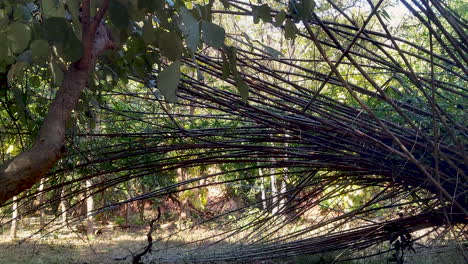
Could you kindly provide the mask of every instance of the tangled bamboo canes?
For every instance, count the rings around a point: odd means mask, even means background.
[[[199,116],[192,113],[171,111],[152,91],[145,93],[114,91],[103,96],[124,96],[143,103],[145,109],[119,111],[107,105],[101,105],[102,113],[121,122],[132,121],[152,127],[151,131],[116,133],[80,133],[73,135],[81,140],[100,142],[98,150],[93,146],[86,149],[77,146],[72,157],[81,162],[71,167],[58,168],[47,177],[52,182],[59,175],[82,169],[91,170],[90,174],[51,185],[43,193],[65,188],[65,198],[96,194],[130,180],[190,167],[239,163],[246,167],[207,175],[165,186],[140,194],[129,200],[95,209],[96,214],[124,203],[168,195],[182,191],[214,185],[223,185],[261,177],[254,172],[260,168],[288,168],[290,175],[296,179],[289,190],[281,195],[288,200],[288,207],[273,215],[263,212],[249,213],[249,209],[259,207],[260,201],[218,216],[211,216],[203,222],[216,222],[229,213],[246,220],[252,213],[258,217],[242,227],[223,219],[224,233],[218,235],[220,241],[243,232],[247,234],[241,242],[246,246],[234,254],[224,253],[207,259],[194,254],[197,261],[279,258],[295,255],[345,250],[360,250],[386,241],[398,229],[410,233],[419,229],[466,225],[467,199],[466,111],[467,52],[466,21],[440,1],[400,1],[428,32],[428,49],[408,39],[393,35],[379,12],[380,2],[366,1],[370,10],[364,22],[358,22],[332,1],[326,0],[343,21],[327,21],[315,12],[311,19],[302,21],[303,26],[298,34],[302,42],[311,43],[318,55],[311,57],[274,58],[261,47],[236,34],[228,36],[237,46],[237,61],[243,80],[250,86],[250,97],[244,102],[232,88],[237,84],[233,75],[223,81],[223,61],[217,50],[204,52],[183,60],[185,67],[198,69],[210,78],[203,82],[188,74],[184,75],[179,87],[179,100],[172,109],[203,108],[206,114]],[[381,191],[372,196],[364,205],[334,217],[317,219],[320,223],[280,236],[274,234],[306,212],[335,197],[353,192],[343,186],[379,187]],[[230,0],[231,9],[213,11],[223,16],[251,16],[251,3]],[[377,211],[385,212],[411,204],[418,204],[418,209],[400,218],[373,220]],[[213,127],[184,128],[188,118],[208,120]],[[331,224],[343,225],[351,221],[359,222],[360,226],[343,231],[335,231]],[[87,190],[79,186],[84,180],[106,177]],[[220,181],[219,175],[241,172],[248,176]],[[216,119],[240,123],[232,129],[215,123]],[[42,193],[36,190],[22,198],[24,205]],[[334,88],[346,94],[346,100],[336,99],[331,92]],[[132,79],[146,84],[153,76],[136,76]],[[361,77],[358,82],[349,77],[344,69]],[[212,179],[211,183],[199,184],[200,179]],[[152,110],[148,105],[158,105],[157,111]],[[446,101],[457,106],[447,108]],[[110,139],[108,146],[101,139]],[[115,144],[111,139],[123,139]],[[323,194],[327,188],[332,188],[328,194]],[[122,160],[129,161],[115,167]],[[366,24],[376,22],[371,28]],[[405,199],[409,202],[394,202]]]

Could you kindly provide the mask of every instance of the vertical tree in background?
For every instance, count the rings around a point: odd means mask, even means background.
[[[18,221],[19,212],[18,211],[18,206],[17,197],[13,197],[12,210],[12,214],[10,232],[10,237],[11,239],[15,239],[17,237]]]
[[[91,189],[93,185],[91,180],[89,179],[85,181],[85,186],[86,190],[89,190],[85,193],[86,197],[86,231],[88,235],[93,235],[94,233],[94,219],[93,215],[94,205],[94,201]]]
[[[39,202],[38,200],[39,207],[40,206],[44,204],[44,195],[43,191],[44,189],[45,179],[41,179],[40,182],[38,190],[41,193],[38,198]],[[39,211],[40,213],[40,224],[41,228],[44,227],[46,219],[45,218],[45,207],[41,207]]]
[[[276,180],[277,174],[276,176],[276,171],[275,167],[271,167],[270,170],[270,178],[271,196],[272,196],[271,201],[271,213],[274,215],[278,213],[279,206],[278,199],[279,199],[278,195],[277,178]],[[272,166],[275,161],[274,157],[270,160],[272,161]]]
[[[260,178],[260,186],[261,192],[262,208],[263,210],[267,210],[266,189],[265,179],[263,173],[262,168],[259,168],[258,171]]]

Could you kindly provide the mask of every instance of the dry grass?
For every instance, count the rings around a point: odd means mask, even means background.
[[[18,238],[13,241],[6,235],[0,236],[0,264],[30,263],[31,264],[51,264],[55,263],[59,264],[110,263],[127,263],[124,261],[117,261],[114,259],[124,257],[139,250],[144,244],[146,237],[144,229],[137,229],[130,232],[118,231],[106,232],[99,236],[87,237],[82,234],[77,234],[69,230],[65,230],[44,235],[37,239],[22,240],[32,233],[24,229],[18,232]]]
[[[147,245],[147,235],[148,228],[144,227],[123,230],[107,228],[103,228],[104,232],[100,235],[91,237],[73,232],[68,229],[41,235],[37,238],[27,239],[37,227],[30,226],[31,230],[22,229],[18,231],[18,238],[12,241],[8,236],[6,230],[0,236],[0,264],[14,264],[18,263],[41,264],[71,264],[130,263],[130,258],[119,260],[136,252],[140,252],[143,247]],[[184,259],[187,250],[200,246],[200,244],[186,245],[179,246],[184,243],[215,235],[221,231],[199,228],[192,229],[170,235],[174,230],[166,230],[159,228],[153,234],[153,239],[166,238],[162,241],[155,243],[152,259],[160,263],[191,263]],[[229,250],[229,246],[237,236],[231,238],[223,243],[219,243],[215,248],[206,249],[206,253],[223,250]],[[257,264],[264,263],[286,263],[283,261],[258,261]]]
[[[122,230],[117,226],[113,228],[109,226],[97,226],[96,229],[102,229],[102,234],[90,237],[67,228],[54,232],[39,234],[32,238],[29,237],[39,228],[37,223],[28,219],[23,219],[18,232],[18,237],[14,240],[10,240],[7,228],[0,230],[0,264],[28,263],[33,264],[60,264],[129,263],[131,259],[117,260],[130,256],[134,253],[139,253],[143,247],[147,245],[147,234],[149,227],[134,227]],[[197,240],[203,237],[212,236],[221,231],[197,228],[178,233],[172,228],[167,228],[163,226],[156,229],[153,235],[153,239],[164,238],[162,242],[158,242],[153,245],[155,258],[180,258],[185,250],[189,250],[191,246],[185,245],[181,247],[177,245]]]
[[[33,230],[37,230],[39,226],[22,224],[18,234],[18,239],[12,241],[8,236],[5,228],[2,236],[0,232],[0,264],[28,263],[33,264],[71,264],[130,263],[130,258],[121,260],[135,252],[139,252],[146,244],[147,227],[134,228],[124,230],[107,227],[100,227],[103,231],[101,235],[91,237],[73,232],[69,229],[64,229],[52,233],[42,234],[36,238],[24,240],[32,234]],[[155,263],[192,263],[183,257],[189,250],[201,245],[185,245],[186,242],[195,241],[203,237],[208,237],[222,232],[213,228],[197,228],[174,234],[170,236],[175,230],[162,226],[153,233],[153,239],[167,237],[161,242],[155,243],[152,258]],[[452,247],[448,249],[434,248],[420,251],[416,254],[409,254],[405,262],[411,264],[439,264],[444,263],[461,264],[465,262],[460,251]],[[310,263],[321,263],[322,256],[312,255],[305,255],[279,261],[258,261],[253,263],[257,264],[274,263],[289,263],[293,264]],[[233,243],[245,234],[239,234],[202,252],[206,256],[224,251],[230,250]],[[380,256],[376,258],[347,262],[349,264],[368,264],[387,263],[388,256]],[[334,260],[333,256],[329,255],[328,260]]]

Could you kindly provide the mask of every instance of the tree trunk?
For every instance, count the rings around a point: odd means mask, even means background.
[[[94,233],[94,225],[93,216],[92,212],[94,208],[94,203],[93,196],[89,194],[91,193],[90,189],[92,185],[92,184],[91,180],[86,180],[86,189],[87,187],[86,196],[87,194],[86,203],[86,219],[87,225],[86,230],[88,235],[93,235]]]
[[[271,168],[270,171],[271,192],[272,198],[272,213],[273,215],[277,213],[278,211],[278,193],[276,183],[277,185],[276,181],[275,168]]]
[[[130,224],[131,214],[132,216],[131,208],[131,204],[133,203],[127,202],[126,205],[126,209],[125,222],[128,226]],[[128,181],[126,182],[127,192],[127,199],[130,200],[132,198],[131,187],[130,181]]]
[[[279,194],[279,199],[278,212],[282,213],[283,212],[285,211],[286,201],[285,192],[286,194],[286,182],[284,178],[280,180],[282,181],[281,182]]]
[[[92,211],[94,210],[94,198],[91,194],[91,191],[92,183],[91,179],[87,179],[89,180],[86,180],[87,196],[86,200],[87,216],[87,234],[90,235],[94,235],[94,220]],[[99,109],[96,109],[95,116],[95,127],[93,130],[94,133],[101,133],[101,125],[100,114],[96,111]],[[127,180],[127,185],[129,184]]]
[[[12,212],[12,219],[11,224],[10,235],[11,239],[15,239],[17,236],[18,218],[19,213],[18,212],[18,207],[17,196],[13,197]]]
[[[265,184],[265,180],[263,176],[263,173],[261,168],[259,168],[259,174],[261,181],[261,196],[263,209],[265,210],[267,209],[266,196]]]
[[[40,228],[44,227],[45,225],[45,210],[43,206],[44,200],[44,195],[42,192],[44,189],[44,179],[41,179],[40,183],[39,188],[40,195],[39,195],[40,219]]]
[[[33,186],[46,173],[52,168],[55,164],[66,152],[64,144],[66,123],[70,116],[71,112],[75,107],[88,78],[88,69],[80,69],[72,65],[65,74],[63,83],[49,109],[49,111],[42,125],[38,136],[33,147],[27,151],[22,153],[4,164],[0,169],[0,200],[0,204],[2,204],[12,197]]]
[[[284,167],[283,170],[283,174],[281,180],[279,196],[280,201],[278,207],[280,208],[278,209],[282,214],[285,210],[286,212],[286,204],[287,200],[285,195],[287,191],[286,180],[288,177],[289,171],[288,167]],[[290,136],[285,130],[284,136],[287,138],[291,137]],[[287,165],[288,157],[288,156],[287,153],[284,159],[284,160]],[[286,150],[289,146],[289,145],[286,141],[285,146]]]
[[[180,199],[179,199],[180,203],[180,212],[179,221],[182,220],[184,220],[190,217],[190,213],[189,208],[190,210],[188,203],[188,197],[184,197],[186,196],[184,194],[187,192],[183,192],[179,194],[179,198],[181,195],[184,195],[185,196]],[[178,170],[177,168],[178,181],[179,183],[187,180],[187,172],[185,168],[179,168]]]
[[[144,223],[145,216],[144,218],[145,201],[144,200],[140,200],[139,202],[138,200],[139,213],[139,217],[140,223]]]
[[[145,217],[145,200],[139,200],[138,202],[140,222],[143,223],[144,223]],[[146,189],[144,184],[143,183],[141,178],[139,181],[140,185],[140,189],[142,193],[146,193]]]
[[[62,189],[61,193],[60,210],[61,215],[62,219],[62,224],[63,226],[67,225],[68,221],[68,203],[66,199],[64,197],[64,189]]]

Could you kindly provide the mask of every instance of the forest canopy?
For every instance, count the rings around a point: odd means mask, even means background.
[[[468,166],[467,143],[467,5],[464,1],[408,0],[303,0],[275,1],[211,0],[207,1],[159,0],[2,0],[0,4],[0,180],[1,227],[10,226],[18,217],[45,213],[56,216],[41,228],[47,230],[87,220],[88,233],[93,233],[93,221],[118,221],[119,208],[127,208],[126,222],[131,216],[131,205],[137,204],[144,223],[146,206],[168,221],[179,221],[181,230],[206,225],[221,232],[213,236],[221,242],[243,234],[234,244],[243,246],[233,251],[217,252],[215,257],[193,253],[190,257],[199,261],[249,261],[309,254],[349,251],[346,255],[371,249],[378,253],[394,251],[394,262],[400,263],[417,242],[456,238],[466,243]]]

